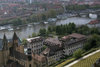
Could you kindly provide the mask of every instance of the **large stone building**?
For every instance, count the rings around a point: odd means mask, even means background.
[[[32,55],[25,55],[24,53],[24,49],[23,45],[20,44],[19,39],[16,34],[15,32],[13,38],[8,41],[5,35],[4,35],[3,39],[0,39],[0,67],[35,67],[34,64],[34,62],[32,58]]]
[[[74,51],[75,51],[80,48],[83,48],[84,44],[85,43],[87,39],[85,35],[77,34],[78,33],[74,33],[72,34],[71,34],[67,36],[62,37],[62,39],[61,39],[64,49],[63,48],[64,54],[65,55],[72,55]]]
[[[48,46],[47,47],[41,54],[45,56],[48,66],[55,63],[56,62],[60,60],[60,59],[65,57],[65,55],[72,55],[74,52],[75,51],[80,48],[83,48],[84,44],[85,43],[87,39],[85,35],[77,34],[78,33],[74,33],[72,34],[71,34],[67,36],[62,37],[61,39],[55,38],[48,38],[44,41],[44,45]]]
[[[62,49],[63,51],[63,48],[62,43],[57,39],[59,38],[49,38],[45,40],[44,45],[45,45],[48,47],[42,52],[42,56],[43,54],[46,58],[48,63],[48,66],[58,61],[62,58],[63,53]]]
[[[75,51],[80,48],[82,48],[87,39],[85,35],[83,35],[75,33],[71,34],[72,35],[65,36],[61,38],[48,38],[44,40],[44,38],[43,37],[39,37],[29,38],[27,40],[28,43],[26,47],[22,45],[21,44],[21,43],[18,37],[17,36],[15,32],[13,38],[8,40],[4,34],[4,38],[2,39],[0,39],[0,67],[5,67],[3,66],[8,67],[49,67],[49,65],[53,64],[58,61],[66,55],[72,55],[74,51]],[[44,46],[45,44],[45,48],[44,50]],[[26,49],[28,50],[25,50]]]

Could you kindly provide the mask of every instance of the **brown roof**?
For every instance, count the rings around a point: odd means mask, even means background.
[[[100,22],[97,20],[92,20],[94,21],[91,21],[87,24],[98,24]]]
[[[86,36],[81,34],[76,33],[72,33],[74,34],[69,35],[70,37],[79,38],[77,39],[83,38]]]
[[[49,42],[56,44],[61,44],[61,42],[57,39],[59,38],[49,38],[44,41]]]
[[[71,37],[67,36],[63,36],[65,37],[62,37],[62,39],[69,39]]]
[[[62,37],[62,39],[68,39],[72,37],[75,38],[80,39],[85,37],[85,35],[80,34],[76,33],[72,33],[74,34],[71,34],[67,36]]]

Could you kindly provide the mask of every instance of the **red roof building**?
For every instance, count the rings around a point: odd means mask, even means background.
[[[100,22],[98,20],[94,20],[92,21],[91,21],[87,24],[92,24],[90,25],[94,24],[98,24]]]

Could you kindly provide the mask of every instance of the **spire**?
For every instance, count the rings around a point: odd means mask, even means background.
[[[3,39],[3,43],[2,41],[3,46],[3,50],[7,50],[8,48],[8,41],[5,34],[4,33]]]
[[[14,31],[13,40],[13,46],[15,49],[18,45],[18,37],[16,33]]]
[[[18,40],[18,37],[16,33],[14,31],[13,40]]]

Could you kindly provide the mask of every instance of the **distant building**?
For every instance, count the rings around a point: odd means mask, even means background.
[[[87,24],[90,28],[95,27],[99,27],[100,25],[100,20],[93,20],[91,21]]]
[[[21,2],[25,2],[25,0],[0,0],[1,3],[12,3]]]

